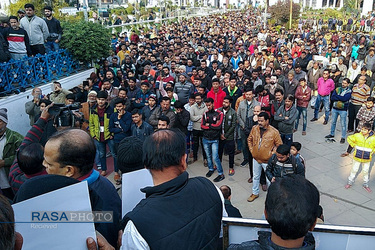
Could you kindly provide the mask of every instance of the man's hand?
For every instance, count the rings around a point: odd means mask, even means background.
[[[0,160],[0,168],[4,167],[5,165],[5,161],[4,160]]]
[[[226,140],[226,136],[225,138],[224,134],[221,134],[220,137],[221,140]]]
[[[121,119],[124,114],[125,114],[125,110],[120,110],[122,111],[118,112],[118,119]]]
[[[271,183],[274,183],[276,180],[274,176],[271,180]]]
[[[49,108],[53,106],[55,104],[53,103],[52,103],[46,107],[41,114],[40,118],[42,118],[46,120],[50,120],[48,119],[52,118],[51,114],[48,112]]]
[[[122,245],[122,240],[123,230],[121,230],[118,232],[118,235],[117,246],[119,250]]]
[[[97,244],[95,243],[94,239],[90,237],[86,239],[86,245],[88,250],[95,250],[99,249],[100,250],[114,250],[115,248],[109,244],[107,240],[97,231],[96,230]]]
[[[253,121],[256,122],[258,121],[258,115],[254,115],[253,117]]]
[[[287,120],[290,118],[286,116],[284,119]]]
[[[59,43],[59,40],[57,39],[56,38],[55,43]]]
[[[205,126],[208,127],[211,125],[208,123],[206,123]]]

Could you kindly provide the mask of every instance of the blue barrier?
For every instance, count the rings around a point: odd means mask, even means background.
[[[40,84],[46,83],[77,72],[79,68],[79,62],[73,59],[66,49],[61,49],[58,51],[52,51],[44,55],[39,55],[32,57],[26,57],[20,60],[15,60],[11,59],[8,63],[0,63],[0,95],[6,95],[12,93],[19,93],[23,91],[27,88],[32,88]]]

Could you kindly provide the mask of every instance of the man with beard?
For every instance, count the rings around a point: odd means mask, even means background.
[[[284,90],[282,86],[279,84],[278,83],[278,76],[276,75],[272,75],[270,79],[270,83],[267,83],[264,87],[264,89],[268,90],[270,94],[274,96],[275,94],[276,89],[280,89]]]
[[[223,106],[219,109],[223,114],[223,124],[219,144],[219,156],[221,163],[224,149],[229,156],[229,177],[235,174],[234,167],[235,144],[234,137],[237,121],[237,115],[235,110],[231,106],[232,101],[233,103],[233,98],[230,96],[226,96],[223,102]]]
[[[59,49],[59,42],[61,41],[62,33],[62,29],[60,23],[57,19],[53,17],[52,12],[52,7],[48,6],[47,6],[45,7],[44,8],[44,13],[46,18],[44,19],[48,27],[49,35],[45,44],[45,45],[47,52],[52,51],[58,51]]]

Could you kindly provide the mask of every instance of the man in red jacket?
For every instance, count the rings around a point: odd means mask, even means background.
[[[226,94],[220,87],[220,83],[218,78],[212,80],[212,89],[208,92],[207,97],[208,98],[212,98],[214,101],[214,109],[217,109],[223,106],[223,102],[226,95]]]
[[[309,102],[311,98],[311,88],[307,86],[307,83],[305,78],[301,78],[299,81],[299,85],[296,90],[295,95],[296,100],[297,98],[297,104],[298,116],[295,125],[295,131],[297,131],[301,114],[302,114],[303,118],[303,126],[302,135],[306,135],[307,119],[307,109]]]

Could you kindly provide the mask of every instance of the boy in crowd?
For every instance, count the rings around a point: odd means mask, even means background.
[[[360,165],[362,165],[362,169],[363,179],[364,182],[363,187],[367,192],[371,193],[373,191],[368,187],[370,163],[372,159],[372,155],[375,150],[375,138],[374,133],[371,129],[373,124],[368,123],[364,123],[362,127],[360,132],[352,135],[347,138],[348,142],[351,147],[355,148],[353,159],[353,164],[350,175],[348,178],[348,182],[345,186],[346,189],[349,189],[354,184],[356,176],[358,172]]]
[[[291,145],[290,150],[291,156],[292,154],[295,158],[300,160],[304,167],[306,166],[305,164],[305,160],[303,156],[300,153],[301,147],[302,149],[302,144],[298,142],[293,142]]]

